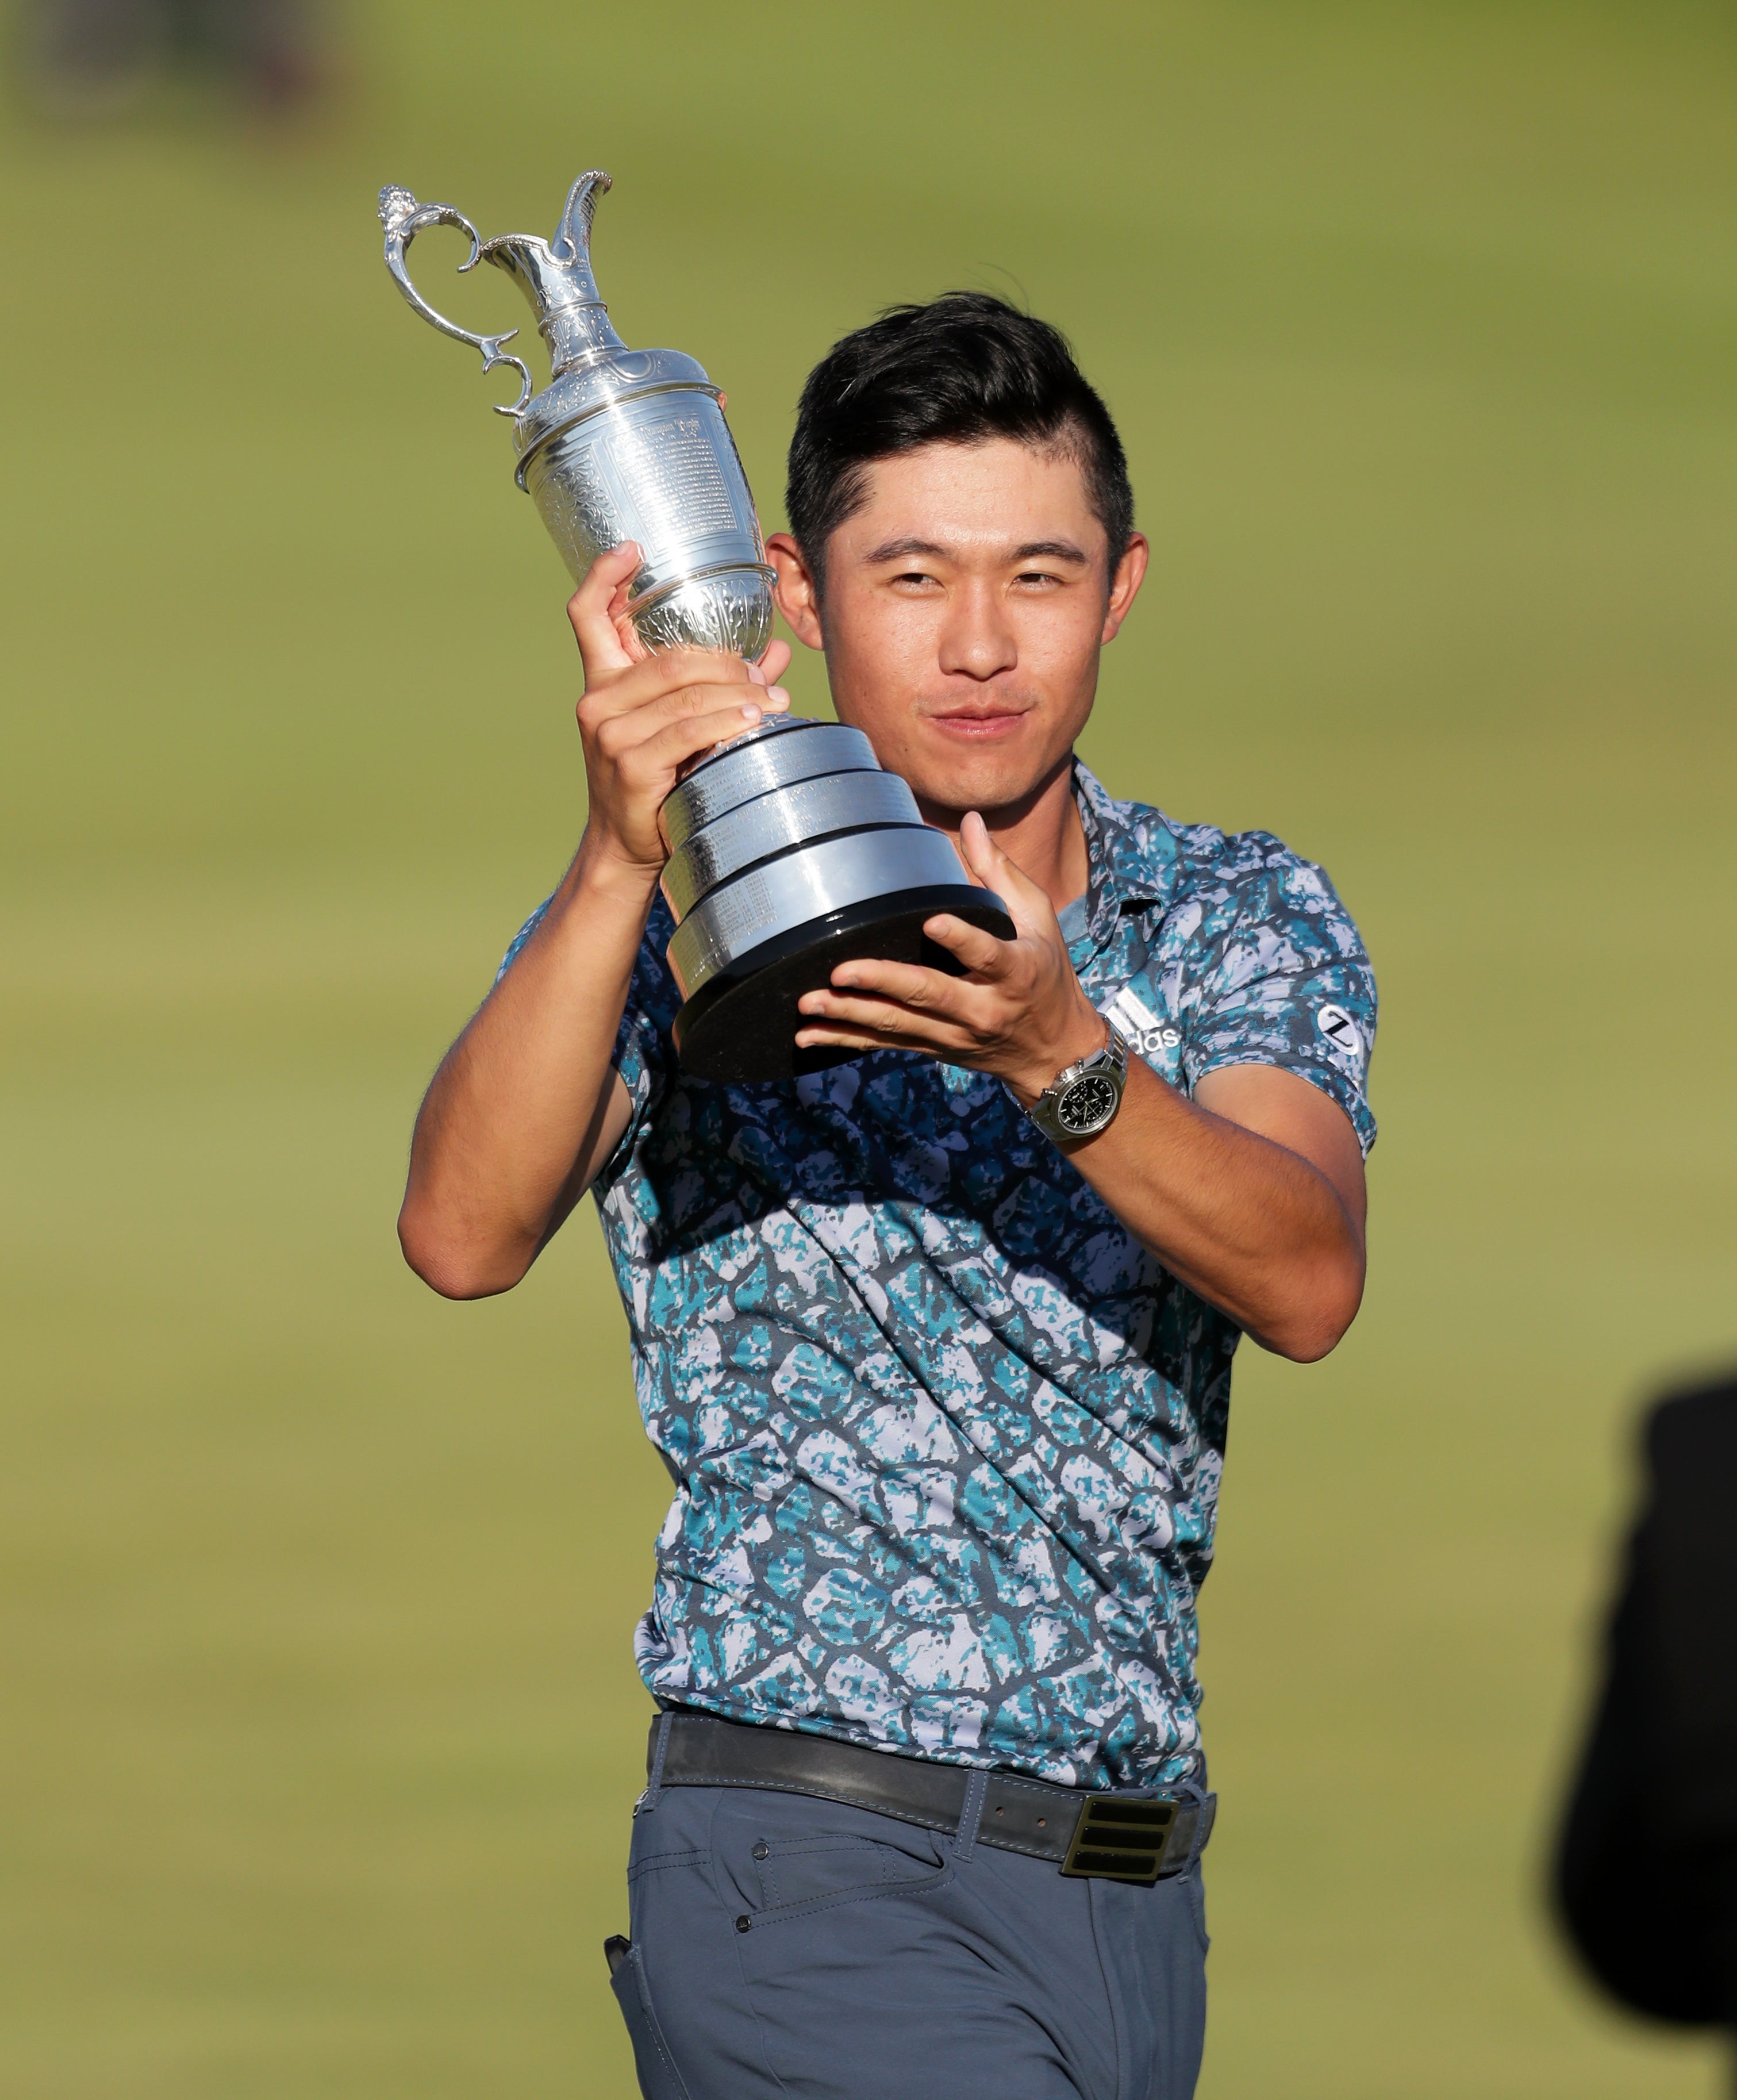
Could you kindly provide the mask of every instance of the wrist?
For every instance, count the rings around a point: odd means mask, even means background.
[[[1110,1039],[1109,1025],[1091,1004],[1075,981],[1074,997],[1054,1027],[1043,1030],[1042,1043],[1034,1043],[1029,1058],[1022,1061],[1019,1071],[1007,1075],[1005,1083],[1023,1109],[1028,1110],[1067,1067],[1104,1049]]]
[[[663,871],[664,859],[649,861],[638,858],[618,842],[588,823],[570,873],[573,889],[600,901],[606,899],[643,911],[648,910]]]
[[[1025,1112],[1051,1141],[1067,1150],[1098,1137],[1115,1120],[1121,1107],[1128,1078],[1129,1046],[1115,1026],[1100,1017],[1104,1039],[1100,1046],[1065,1066]]]

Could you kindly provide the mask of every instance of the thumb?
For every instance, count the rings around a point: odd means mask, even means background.
[[[597,556],[568,602],[567,611],[580,651],[588,686],[602,677],[629,668],[633,660],[626,649],[611,611],[615,600],[641,566],[642,555],[637,544],[629,540]]]
[[[752,682],[770,687],[776,683],[791,661],[791,651],[788,644],[780,640],[771,641],[758,660],[748,665],[748,677]]]
[[[996,845],[979,812],[968,812],[961,825],[961,849],[968,869],[978,881],[1003,898],[1021,938],[1050,936],[1056,918],[1047,895]]]

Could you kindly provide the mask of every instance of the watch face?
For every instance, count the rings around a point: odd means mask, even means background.
[[[1056,1099],[1054,1113],[1058,1123],[1069,1136],[1086,1136],[1103,1129],[1113,1117],[1120,1101],[1120,1091],[1113,1080],[1100,1072],[1087,1073],[1070,1084]]]

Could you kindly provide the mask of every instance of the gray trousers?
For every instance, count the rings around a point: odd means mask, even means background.
[[[873,1811],[756,1788],[664,1789],[635,1819],[628,1867],[631,1952],[614,1974],[646,2100],[1189,2100],[1204,2045],[1207,1937],[1198,1865],[1152,1888],[1064,1877],[1054,1864],[943,1837]]]

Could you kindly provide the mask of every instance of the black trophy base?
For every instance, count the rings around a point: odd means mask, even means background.
[[[1004,940],[1014,938],[1014,928],[999,899],[983,889],[963,885],[935,885],[882,896],[818,917],[756,946],[709,981],[681,1008],[674,1021],[674,1038],[683,1069],[699,1079],[728,1083],[779,1081],[851,1061],[862,1052],[832,1047],[797,1048],[793,1037],[805,1021],[796,1004],[805,994],[828,985],[834,968],[848,960],[871,958],[900,961],[962,975],[958,960],[923,935],[924,923],[942,912],[959,917]]]

